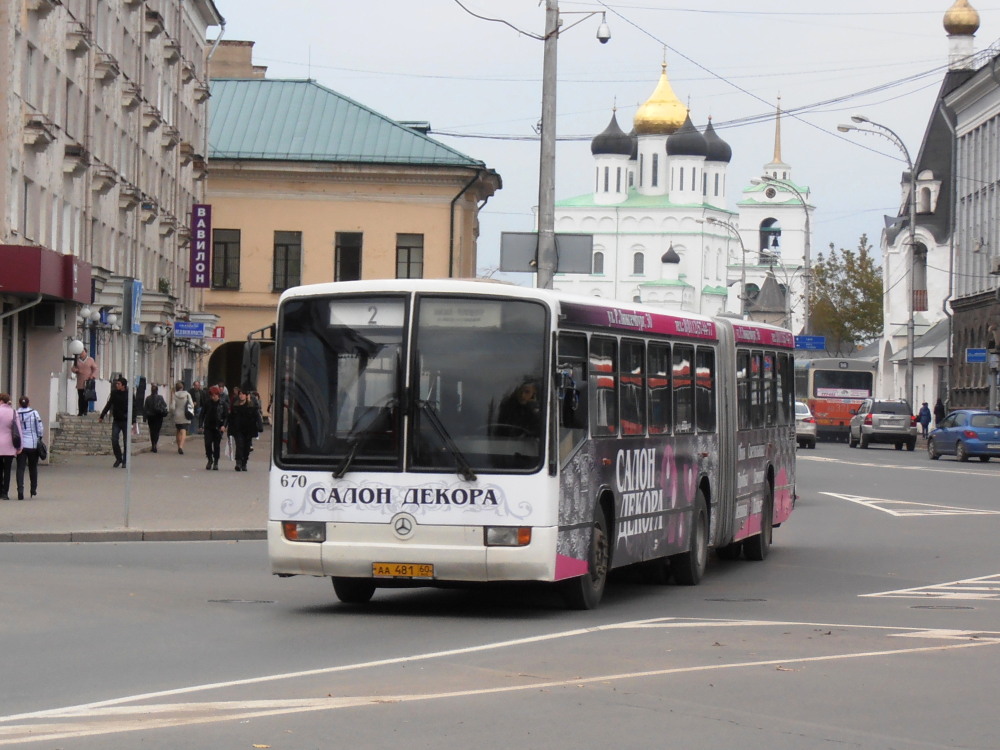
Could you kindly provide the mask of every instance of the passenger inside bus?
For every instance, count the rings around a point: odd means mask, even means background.
[[[523,437],[527,436],[536,437],[540,435],[540,414],[538,398],[538,384],[532,380],[525,380],[500,402],[495,428],[495,435],[505,437]]]

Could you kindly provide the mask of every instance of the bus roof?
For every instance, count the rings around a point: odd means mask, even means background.
[[[395,292],[465,294],[540,300],[557,312],[560,325],[564,324],[645,333],[658,333],[697,339],[714,340],[718,338],[717,326],[724,321],[733,328],[736,342],[793,348],[794,336],[785,329],[765,323],[725,318],[716,319],[700,314],[683,311],[668,311],[661,307],[521,286],[502,281],[483,279],[378,279],[372,280],[326,283],[293,287],[282,293],[279,304],[291,298],[340,294],[382,294]]]

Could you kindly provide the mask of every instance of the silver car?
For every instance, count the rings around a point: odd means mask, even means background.
[[[807,447],[815,450],[817,437],[817,424],[807,404],[800,401],[795,401],[796,439],[799,447]]]
[[[865,399],[851,418],[848,445],[854,447],[868,448],[870,443],[893,443],[898,451],[905,445],[909,451],[915,450],[917,438],[917,424],[916,419],[908,402],[903,400]]]

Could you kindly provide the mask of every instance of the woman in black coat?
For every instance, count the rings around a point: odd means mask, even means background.
[[[145,400],[143,406],[143,414],[148,426],[152,452],[157,452],[157,445],[163,421],[169,410],[165,401],[158,393],[158,386],[152,383],[150,394]]]
[[[248,399],[248,393],[234,388],[233,393],[234,400],[230,409],[228,425],[228,431],[235,443],[235,471],[247,471],[247,464],[253,440],[260,432],[262,428],[262,418],[258,407]]]

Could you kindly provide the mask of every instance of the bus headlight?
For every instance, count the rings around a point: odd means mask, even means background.
[[[484,527],[484,541],[486,546],[508,546],[512,547],[523,546],[527,546],[531,540],[531,527]]]
[[[283,533],[285,538],[290,541],[307,542],[313,542],[320,543],[326,541],[326,526],[324,522],[306,522],[284,521],[282,524]]]

